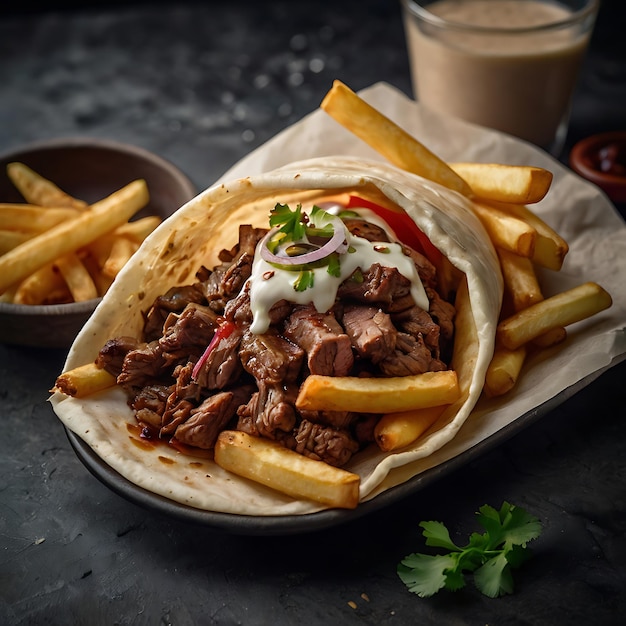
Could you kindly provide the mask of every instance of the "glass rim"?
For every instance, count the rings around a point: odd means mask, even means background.
[[[406,10],[414,16],[418,17],[432,26],[460,31],[487,34],[523,34],[545,32],[562,29],[576,24],[597,13],[601,0],[590,0],[582,7],[574,11],[566,18],[532,26],[517,27],[485,26],[470,24],[444,19],[432,13],[416,0],[401,0]],[[556,6],[561,6],[560,2],[555,2]]]

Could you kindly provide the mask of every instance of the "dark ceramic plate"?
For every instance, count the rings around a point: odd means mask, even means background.
[[[238,515],[197,509],[166,498],[135,485],[113,469],[74,433],[66,429],[67,436],[78,457],[92,474],[113,491],[128,500],[142,507],[185,522],[197,524],[219,531],[226,531],[234,534],[267,536],[274,535],[288,535],[316,531],[358,519],[410,496],[504,442],[560,405],[594,380],[609,367],[593,373],[546,402],[523,415],[501,430],[458,456],[418,475],[404,483],[390,489],[373,499],[363,503],[353,510],[327,510],[306,515],[266,516]]]
[[[6,164],[16,161],[24,163],[71,195],[91,203],[101,199],[139,177],[146,180],[150,194],[150,203],[136,216],[155,215],[166,218],[197,194],[193,184],[176,166],[156,155],[139,147],[112,141],[90,138],[69,138],[31,144],[0,155],[0,203],[25,202],[6,174]],[[12,304],[0,302],[0,342],[41,347],[68,347],[93,311],[100,299],[70,304],[37,306]]]

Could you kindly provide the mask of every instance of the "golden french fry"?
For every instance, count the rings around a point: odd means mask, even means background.
[[[115,229],[112,235],[119,237],[126,237],[131,239],[140,244],[161,222],[161,218],[157,216],[146,216],[146,217],[129,222],[122,225]]]
[[[527,352],[525,344],[514,350],[501,346],[496,347],[495,351],[486,373],[484,388],[484,392],[488,397],[492,397],[504,395],[514,387],[517,381],[525,360]]]
[[[376,443],[381,450],[388,452],[407,446],[415,441],[435,423],[449,405],[445,405],[394,413],[388,413],[382,416],[376,425],[374,433]]]
[[[353,509],[358,505],[359,496],[360,477],[356,474],[301,455],[274,441],[252,436],[240,431],[222,431],[216,441],[214,453],[215,462],[222,468],[295,498],[305,498],[331,507]]]
[[[0,229],[0,255],[4,254],[33,237],[37,233],[12,230],[8,230]]]
[[[83,263],[76,253],[71,252],[54,261],[53,265],[57,268],[65,281],[75,302],[79,302],[97,298],[98,292],[93,280]]]
[[[67,371],[58,376],[55,382],[55,385],[51,392],[59,392],[69,396],[79,398],[88,396],[113,386],[116,384],[116,377],[105,370],[97,367],[93,362]]]
[[[354,91],[336,79],[331,88],[322,101],[320,107],[338,122],[373,148],[396,166],[457,191],[467,196],[471,196],[471,190],[467,183],[450,168],[445,162],[435,155],[417,140],[384,115],[363,100]]]
[[[499,203],[496,207],[506,212],[512,216],[524,221],[536,231],[536,238],[533,253],[531,257],[534,263],[551,270],[559,271],[569,250],[569,247],[566,241],[542,219],[527,207],[522,205]]]
[[[485,228],[495,246],[530,259],[534,253],[537,234],[536,229],[526,221],[518,218],[503,210],[481,202],[475,201],[472,207]]]
[[[13,303],[20,304],[36,305],[69,302],[71,301],[71,295],[66,284],[61,275],[52,263],[48,263],[31,274],[21,282],[16,288],[13,298]]]
[[[369,413],[391,413],[451,403],[458,399],[460,392],[456,371],[446,370],[400,377],[380,378],[340,377],[316,375],[309,375],[301,386],[296,402],[296,408],[303,410],[349,411]]]
[[[0,257],[0,293],[47,263],[51,262],[69,252],[77,250],[124,223],[148,202],[148,190],[144,180],[137,180],[93,205],[89,211],[85,211],[76,219],[60,224],[45,232],[27,241]]]
[[[553,177],[551,172],[543,168],[531,166],[521,166],[490,163],[449,163],[450,167],[469,184],[473,192],[478,198],[518,204],[530,204],[538,202],[545,197],[550,187]]]
[[[23,231],[42,232],[49,229],[58,224],[69,219],[73,219],[81,214],[74,209],[68,208],[45,208],[38,206],[27,204],[20,204],[2,203],[0,206],[0,228],[8,230]]]
[[[113,277],[106,276],[103,274],[101,266],[93,255],[87,252],[82,259],[83,263],[90,275],[96,287],[99,296],[103,296],[107,292],[113,281]]]
[[[113,241],[109,255],[102,266],[102,274],[107,277],[114,278],[138,248],[138,244],[125,237],[116,237]]]
[[[525,308],[543,299],[543,295],[538,281],[532,261],[529,258],[520,256],[507,250],[495,248],[499,258],[505,286],[511,297],[514,310],[518,311]]]
[[[51,181],[42,176],[23,163],[17,162],[12,162],[7,165],[7,173],[12,182],[20,192],[27,202],[44,207],[68,207],[78,209],[86,209],[88,205],[85,201],[75,198],[61,189]]]
[[[497,339],[508,349],[513,350],[555,328],[560,326],[564,327],[587,318],[611,306],[612,302],[611,295],[595,282],[588,282],[563,292],[552,296],[514,314],[501,322],[497,328]]]
[[[567,337],[567,329],[563,327],[556,327],[533,339],[531,343],[538,348],[544,349],[562,343]]]

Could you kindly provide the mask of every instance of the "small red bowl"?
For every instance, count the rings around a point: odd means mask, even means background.
[[[589,137],[576,143],[570,153],[570,167],[577,173],[602,189],[614,203],[626,203],[626,132],[608,132]]]

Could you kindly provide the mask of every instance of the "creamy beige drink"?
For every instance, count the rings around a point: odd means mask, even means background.
[[[507,132],[547,148],[554,142],[559,126],[567,117],[570,100],[593,24],[593,14],[584,20],[571,20],[574,13],[569,7],[544,0],[437,0],[431,3],[422,3],[430,16],[423,19],[407,9],[405,23],[416,99],[426,106],[481,125]],[[414,3],[405,1],[405,8]]]

